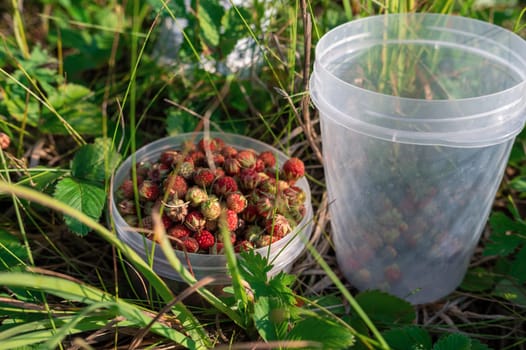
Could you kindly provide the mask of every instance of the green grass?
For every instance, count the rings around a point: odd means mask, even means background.
[[[318,115],[310,102],[308,87],[316,43],[325,32],[352,19],[388,12],[418,11],[457,14],[492,22],[525,36],[524,2],[510,4],[498,1],[487,7],[476,6],[477,2],[325,1],[262,2],[223,9],[216,0],[196,1],[189,10],[174,0],[36,1],[31,3],[14,1],[0,6],[10,20],[0,25],[0,131],[10,136],[11,145],[0,153],[0,311],[0,348],[163,348],[313,348],[406,349],[419,344],[425,349],[525,349],[524,324],[526,320],[526,224],[524,218],[525,167],[524,134],[518,137],[486,231],[475,252],[467,278],[458,290],[437,303],[415,306],[379,291],[359,292],[343,278],[336,262],[330,232]],[[177,258],[160,224],[156,225],[163,251],[185,282],[176,289],[155,273],[150,262],[145,262],[115,235],[114,225],[106,210],[112,187],[111,174],[120,161],[144,145],[159,138],[193,130],[234,132],[257,138],[305,161],[315,210],[313,239],[289,273],[267,278],[265,261],[249,254],[238,259],[230,243],[225,248],[233,283],[220,294],[211,286],[213,279],[196,280]],[[165,20],[185,17],[188,22],[173,65],[159,64],[158,50],[167,44],[160,36]],[[223,71],[224,64],[237,39],[251,38],[259,60],[244,71]],[[144,284],[134,282],[136,270]]]

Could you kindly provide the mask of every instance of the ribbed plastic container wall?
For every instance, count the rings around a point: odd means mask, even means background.
[[[305,244],[311,235],[313,214],[312,209],[310,188],[306,179],[302,178],[295,184],[304,190],[306,197],[305,203],[306,213],[303,219],[291,233],[268,247],[259,248],[254,251],[269,258],[269,262],[273,264],[273,268],[269,273],[270,275],[289,270],[294,262],[304,250]],[[171,285],[177,288],[177,282],[183,281],[180,275],[173,269],[160,247],[130,227],[124,220],[118,211],[116,203],[112,201],[110,210],[114,220],[118,237],[127,244],[147,262],[152,261],[153,270]],[[176,250],[176,255],[186,268],[190,267],[198,280],[209,275],[217,280],[212,284],[220,285],[228,283],[229,277],[225,255],[213,255],[189,253],[185,256],[184,252]],[[175,136],[163,138],[149,144],[138,150],[135,155],[137,162],[145,160],[156,161],[163,151],[171,149],[180,149],[184,141],[189,140],[196,142],[203,137],[203,133],[186,133]],[[288,157],[283,153],[271,146],[254,139],[239,135],[224,133],[210,132],[210,138],[221,137],[226,143],[238,149],[252,149],[258,152],[271,151],[275,154],[278,164],[283,164]],[[114,179],[114,190],[115,192],[125,179],[129,177],[133,159],[129,156],[116,171]]]
[[[320,112],[325,173],[330,201],[331,222],[337,257],[341,269],[350,282],[360,289],[382,289],[416,303],[431,302],[448,294],[460,284],[487,219],[516,135],[523,129],[526,115],[526,42],[510,31],[481,21],[455,16],[431,14],[397,14],[368,17],[341,25],[323,36],[316,47],[315,65],[310,84],[311,97]]]

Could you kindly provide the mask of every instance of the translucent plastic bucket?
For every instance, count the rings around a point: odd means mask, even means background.
[[[455,16],[428,14],[400,14],[375,16],[346,23],[325,34],[317,44],[315,65],[310,84],[312,99],[320,112],[325,173],[330,200],[330,212],[337,259],[347,279],[359,289],[382,289],[416,303],[431,302],[448,294],[460,284],[487,219],[516,135],[523,129],[526,115],[526,42],[507,30],[481,21]]]
[[[289,271],[293,263],[304,250],[305,243],[311,235],[313,214],[312,209],[310,188],[306,178],[301,178],[295,184],[304,191],[306,196],[305,203],[306,211],[303,218],[293,231],[278,241],[266,247],[255,249],[256,252],[268,258],[273,267],[268,275],[273,275],[281,271]],[[167,282],[175,290],[181,287],[182,278],[171,266],[160,247],[128,225],[120,214],[115,201],[112,201],[110,208],[115,224],[118,237],[127,244],[145,260],[152,263],[153,270]],[[190,253],[186,256],[183,251],[175,250],[176,255],[184,266],[191,269],[198,280],[208,276],[216,278],[214,285],[223,285],[229,283],[229,278],[226,259],[225,255],[213,255]],[[183,142],[189,140],[196,142],[203,137],[203,133],[187,133],[171,137],[162,138],[139,149],[136,153],[136,162],[145,160],[156,161],[164,150],[180,149]],[[226,143],[238,149],[252,149],[258,152],[271,151],[275,154],[278,165],[283,164],[288,157],[284,154],[271,146],[251,138],[239,135],[210,132],[210,138],[220,137]],[[125,179],[129,177],[132,164],[132,160],[129,156],[117,170],[114,177],[114,193]]]

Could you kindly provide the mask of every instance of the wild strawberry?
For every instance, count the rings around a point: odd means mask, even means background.
[[[306,194],[305,193],[300,187],[296,186],[288,186],[287,188],[282,191],[283,196],[285,197],[289,206],[295,206],[304,204],[306,198]]]
[[[187,227],[181,224],[177,224],[169,229],[167,232],[169,236],[174,238],[181,239],[185,237],[189,237],[192,233]]]
[[[391,264],[384,269],[384,276],[388,282],[393,283],[397,282],[401,277],[401,273],[400,269],[397,264]]]
[[[215,178],[216,179],[220,178],[226,175],[226,174],[223,168],[219,167],[216,167],[214,172]]]
[[[271,236],[275,236],[279,238],[282,238],[288,234],[292,231],[291,225],[286,217],[280,214],[276,214],[276,215],[266,220],[265,226],[267,233],[271,235]]]
[[[296,157],[292,157],[285,161],[282,167],[282,178],[286,180],[290,183],[293,183],[300,178],[305,175],[305,169],[303,161]]]
[[[188,189],[188,185],[186,181],[182,176],[176,175],[170,175],[165,179],[164,183],[165,191],[168,191],[169,194],[177,198],[185,198]]]
[[[371,274],[369,270],[365,268],[361,268],[361,269],[357,271],[357,278],[359,283],[366,284],[370,283],[371,279]]]
[[[217,231],[218,225],[218,221],[217,219],[215,220],[206,220],[205,227],[205,229],[211,232],[213,232]]]
[[[218,220],[218,227],[221,231],[221,229],[226,229],[231,232],[234,232],[238,227],[238,218],[237,214],[233,211],[229,209],[226,209],[222,211],[220,216]]]
[[[137,215],[129,214],[124,216],[123,215],[123,220],[125,221],[127,225],[133,227],[137,227],[139,222]]]
[[[302,205],[290,207],[287,213],[290,217],[296,224],[302,221],[305,216],[306,212],[306,207],[302,203]]]
[[[177,246],[180,250],[184,250],[189,253],[196,253],[199,249],[199,244],[195,238],[191,237],[184,237],[180,239],[180,244],[178,241]]]
[[[148,175],[149,170],[151,169],[152,164],[150,161],[144,160],[146,161],[141,161],[137,163],[136,164],[136,169],[137,175],[139,175],[143,177],[147,177]]]
[[[244,238],[254,244],[259,240],[263,233],[264,233],[265,229],[257,225],[250,225],[245,229],[244,234]]]
[[[197,207],[208,198],[208,196],[207,192],[203,189],[197,186],[193,186],[188,189],[184,200],[188,201],[191,206],[196,207]]]
[[[202,151],[198,150],[196,150],[191,152],[190,152],[185,159],[185,160],[192,161],[196,166],[200,165],[204,165],[206,163],[205,159],[205,155]]]
[[[199,168],[194,172],[193,179],[195,183],[195,184],[203,188],[211,186],[214,181],[215,177],[214,173],[211,169],[207,168]]]
[[[213,187],[214,193],[219,197],[227,195],[229,193],[237,191],[238,189],[237,183],[233,177],[228,176],[224,176],[220,178],[219,178],[214,182]]]
[[[188,212],[188,203],[181,199],[175,198],[166,203],[164,209],[164,213],[172,220],[176,222],[183,222]]]
[[[192,231],[196,232],[204,228],[206,221],[203,215],[203,214],[198,211],[190,211],[186,216],[184,223],[184,225]]]
[[[215,137],[213,140],[215,144],[216,150],[221,150],[226,144],[224,140],[219,137]]]
[[[0,132],[0,147],[2,150],[6,150],[9,146],[11,141],[9,136],[5,133],[4,132]]]
[[[278,184],[276,179],[268,177],[265,181],[261,181],[258,186],[258,187],[261,191],[270,195],[275,195],[278,191]]]
[[[240,213],[247,207],[247,200],[245,196],[240,192],[232,192],[227,195],[226,200],[226,205],[228,209],[230,209],[239,214]]]
[[[141,227],[147,230],[153,230],[153,219],[151,215],[149,215],[142,218]]]
[[[254,167],[256,163],[256,155],[254,151],[253,150],[245,149],[247,150],[243,150],[239,151],[236,155],[236,159],[240,162],[239,163],[242,168],[254,168]]]
[[[215,240],[214,235],[213,235],[208,231],[203,229],[197,233],[195,237],[199,245],[199,248],[203,250],[207,250],[215,244]]]
[[[225,162],[225,158],[222,154],[218,153],[213,153],[212,156],[212,160],[216,167],[220,167],[223,166],[224,162]]]
[[[206,151],[214,152],[216,149],[216,144],[214,140],[205,137],[199,141],[198,140],[197,146],[199,150],[206,153]]]
[[[237,241],[237,237],[235,233],[231,232],[230,231],[229,239],[230,237],[230,241],[233,245]],[[221,234],[219,234],[217,238],[218,242],[224,243],[223,240],[223,235]]]
[[[241,167],[239,162],[236,158],[232,157],[229,157],[224,160],[223,168],[224,167],[225,172],[229,175],[236,175],[240,173]]]
[[[160,156],[159,161],[169,167],[172,167],[175,162],[175,160],[180,158],[181,154],[176,150],[167,150],[163,152],[162,152]]]
[[[240,252],[249,251],[254,249],[254,245],[249,241],[245,240],[241,240],[243,241],[238,242],[234,248],[235,248],[235,252]]]
[[[155,201],[158,197],[160,193],[160,191],[158,185],[154,182],[149,180],[144,180],[139,186],[138,190],[139,196],[142,200],[149,201]]]
[[[177,174],[188,180],[192,178],[195,168],[193,162],[189,161],[184,161],[182,162],[176,166]]]
[[[234,158],[238,152],[234,147],[227,145],[226,145],[221,148],[220,152],[225,158]]]
[[[271,214],[274,208],[274,204],[272,199],[267,195],[263,194],[260,194],[258,198],[256,205],[256,208],[259,215],[266,218]]]
[[[148,179],[154,181],[158,182],[159,181],[167,176],[171,169],[170,166],[167,165],[161,162],[156,162],[158,163],[153,163],[147,175]]]
[[[201,203],[200,208],[200,210],[206,220],[214,220],[216,219],[220,216],[221,212],[221,206],[217,197],[213,196],[209,196],[209,198]]]
[[[261,180],[261,176],[253,169],[243,169],[239,174],[239,184],[242,189],[248,191],[250,191],[256,188]]]
[[[264,171],[265,167],[264,161],[258,158],[257,157],[254,167],[252,168],[258,172],[260,172]]]
[[[276,159],[274,153],[270,151],[263,151],[258,155],[258,159],[262,160],[266,168],[274,168],[274,167],[276,163]]]
[[[134,198],[134,185],[132,180],[131,179],[127,179],[123,181],[123,182],[119,187],[117,193],[117,197],[125,199],[130,199]]]
[[[131,199],[125,199],[121,201],[117,204],[119,212],[122,215],[127,215],[134,214],[136,213],[136,209],[134,201]]]
[[[142,212],[145,214],[143,215],[151,215],[154,208],[159,208],[160,201],[158,200],[154,201],[156,202],[147,201],[149,202],[143,202],[139,205],[141,205]]]
[[[244,221],[248,223],[252,223],[255,222],[258,216],[257,206],[253,204],[249,204],[240,214],[240,216]]]
[[[275,236],[273,236],[266,234],[260,236],[257,241],[256,244],[257,247],[264,247],[270,245],[280,239]]]
[[[161,222],[166,230],[170,228],[173,224],[173,222],[167,215],[163,214],[162,216],[161,214]]]

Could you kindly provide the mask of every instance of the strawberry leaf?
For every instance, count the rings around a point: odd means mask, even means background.
[[[526,234],[526,224],[512,219],[502,212],[496,212],[491,217],[489,221],[492,230],[492,234],[490,238],[490,242],[487,244],[483,254],[486,256],[495,255],[506,256],[514,252],[518,245],[524,241],[518,234]]]
[[[423,329],[416,326],[406,326],[406,327],[390,329],[383,334],[384,338],[393,350],[430,350],[432,347],[432,342],[431,337],[427,331]]]
[[[416,314],[414,308],[410,303],[395,296],[379,291],[366,291],[356,295],[356,300],[365,312],[371,319],[373,323],[386,326],[395,324],[404,325],[408,325],[412,323],[416,317]]]
[[[55,198],[71,207],[80,211],[95,220],[98,220],[101,216],[106,198],[106,193],[104,189],[91,183],[71,177],[66,177],[57,183],[54,194]],[[75,219],[69,216],[63,216],[66,224],[70,230],[80,235],[85,235],[91,230],[87,226]]]
[[[0,229],[0,271],[9,271],[14,267],[23,264],[28,257],[26,248],[22,245],[16,237],[5,230]]]
[[[522,283],[526,282],[526,245],[522,247],[522,248],[517,254],[513,260],[512,263],[511,267],[510,274],[518,280],[518,282]]]
[[[84,146],[78,150],[72,162],[72,175],[77,178],[87,180],[99,182],[103,182],[118,164],[121,158],[119,153],[112,150],[110,141],[107,139],[97,138],[93,144],[89,144]]]
[[[279,298],[271,297],[259,297],[254,305],[254,310],[253,317],[255,326],[262,338],[267,341],[283,339],[287,332],[289,317],[288,308]]]
[[[286,339],[289,340],[299,340],[315,342],[320,345],[310,347],[306,346],[301,349],[307,349],[311,348],[316,349],[345,349],[351,347],[355,344],[356,338],[351,333],[347,327],[328,318],[322,317],[308,317],[296,323],[296,324],[288,333]]]
[[[509,279],[502,279],[496,286],[494,290],[495,295],[507,300],[519,306],[526,307],[526,289],[513,281]]]
[[[466,291],[471,292],[480,292],[490,290],[493,286],[495,282],[493,273],[491,273],[486,269],[479,267],[475,267],[477,268],[470,269],[466,274],[460,288]]]
[[[471,339],[465,335],[457,334],[452,334],[443,336],[434,344],[433,350],[471,350],[472,348],[471,343]]]

